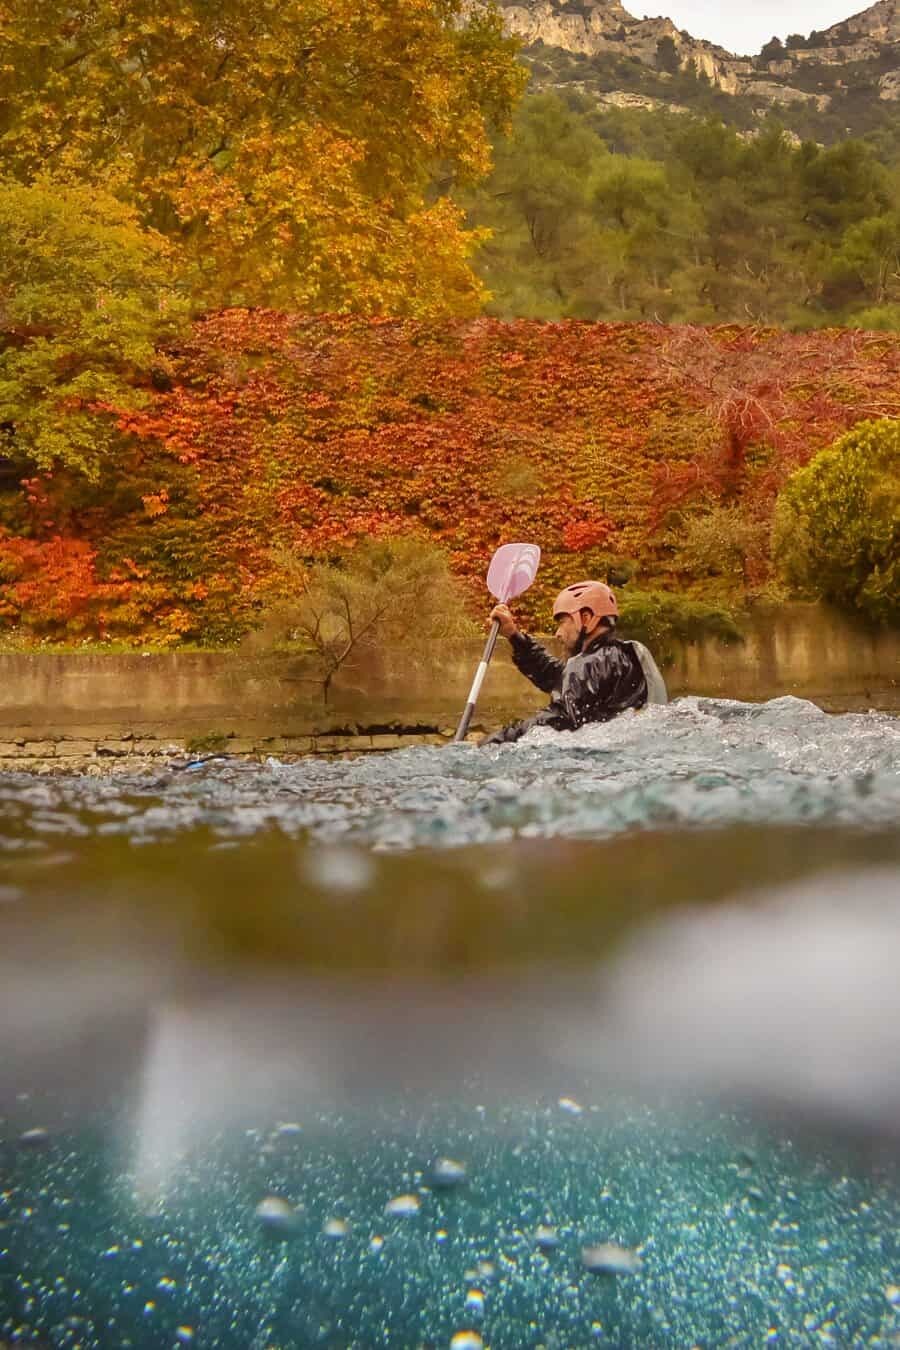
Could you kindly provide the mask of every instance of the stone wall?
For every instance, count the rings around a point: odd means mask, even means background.
[[[401,650],[342,674],[326,707],[309,666],[301,658],[248,653],[92,654],[0,654],[0,768],[132,767],[165,754],[233,753],[266,756],[357,753],[450,739],[482,648],[478,640],[446,650]],[[812,700],[831,711],[880,709],[900,713],[900,631],[868,628],[813,605],[791,605],[747,620],[742,643],[726,644],[712,639],[675,645],[666,673],[671,695],[693,694],[761,701],[788,694]],[[518,675],[502,642],[484,689],[472,729],[489,731],[542,705],[544,697]]]
[[[360,755],[425,745],[443,746],[452,740],[454,730],[448,727],[441,733],[398,732],[389,734],[371,734],[356,732],[341,735],[291,736],[210,736],[202,738],[168,737],[138,737],[128,734],[119,739],[88,740],[60,732],[39,741],[22,737],[0,742],[0,772],[25,772],[47,774],[84,773],[95,776],[120,773],[148,772],[162,765],[175,763],[185,765],[223,756],[234,756],[258,760],[268,759],[291,760],[312,755],[323,755],[332,758],[354,758]]]

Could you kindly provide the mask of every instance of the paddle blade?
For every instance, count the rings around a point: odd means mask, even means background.
[[[533,582],[539,566],[541,551],[537,545],[516,543],[501,546],[492,558],[487,577],[487,586],[491,594],[502,603],[506,603],[525,592]]]

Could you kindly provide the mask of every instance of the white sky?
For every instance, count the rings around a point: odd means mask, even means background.
[[[823,30],[868,8],[866,0],[745,0],[667,0],[654,0],[652,8],[624,0],[625,8],[639,18],[665,16],[671,18],[677,27],[688,30],[692,36],[713,41],[738,55],[755,55],[774,34],[783,39],[790,33],[808,35],[811,30]]]

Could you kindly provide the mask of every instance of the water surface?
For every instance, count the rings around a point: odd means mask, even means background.
[[[691,699],[569,736],[539,733],[514,747],[419,749],[352,761],[178,762],[138,776],[0,779],[0,1340],[53,1347],[415,1347],[651,1347],[900,1345],[900,1191],[895,1160],[900,1121],[900,722],[884,715],[830,717],[793,698],[760,706]],[[588,1269],[598,1244],[621,1249],[615,1271]]]

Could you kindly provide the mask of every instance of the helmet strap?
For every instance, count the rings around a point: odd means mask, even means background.
[[[584,647],[588,640],[589,636],[584,620],[582,616],[582,611],[578,612],[580,624],[580,628],[575,647],[575,654],[578,655],[583,651]]]

